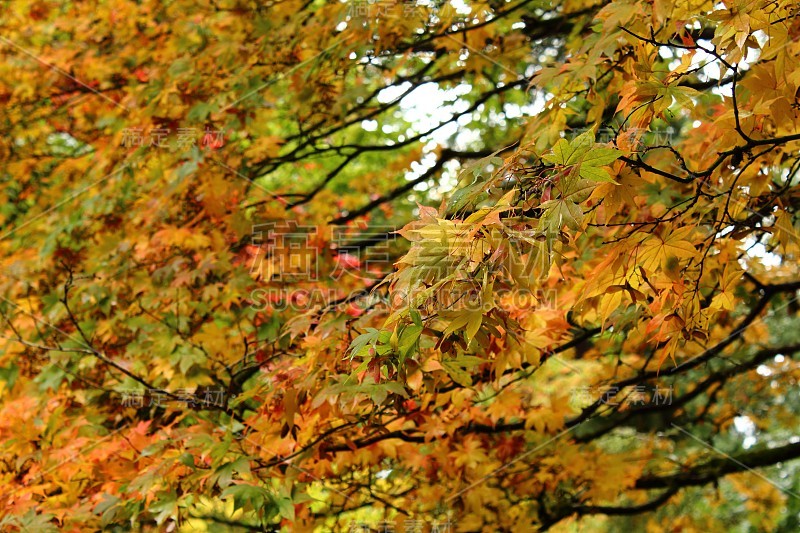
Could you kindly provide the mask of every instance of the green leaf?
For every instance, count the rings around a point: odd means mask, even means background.
[[[286,498],[278,498],[276,501],[280,514],[285,518],[291,521],[295,521],[295,512],[293,503],[290,499]]]
[[[578,230],[583,218],[583,214],[579,206],[573,202],[568,200],[559,199],[545,202],[541,204],[543,211],[541,219],[550,233],[558,233],[565,224],[571,229]]]
[[[553,154],[541,156],[543,160],[556,164],[568,166],[578,163],[581,159],[583,155],[587,153],[594,144],[594,132],[589,130],[570,141],[564,139],[560,139],[553,148]]]
[[[192,107],[187,115],[187,119],[191,121],[201,122],[206,120],[206,119],[213,110],[212,106],[207,103],[202,102],[197,104]]]
[[[250,474],[250,465],[249,460],[245,457],[241,457],[233,461],[229,462],[217,468],[215,472],[212,476],[212,482],[215,481],[221,487],[228,487],[232,482],[234,473],[245,474]]]
[[[559,190],[558,197],[565,200],[568,200],[574,203],[579,204],[587,200],[596,186],[592,181],[579,178],[579,174],[573,171],[569,175],[562,180],[558,188]]]
[[[422,327],[423,325],[420,313],[417,310],[413,309],[410,311],[410,315],[413,322],[416,326]]]
[[[380,385],[384,387],[390,392],[399,395],[405,398],[409,398],[408,394],[405,389],[400,383],[396,382],[387,382]]]
[[[579,173],[580,177],[597,182],[609,182],[616,183],[602,167],[611,163],[620,157],[623,154],[618,150],[606,148],[599,148],[588,151],[584,156],[579,167]]]
[[[468,322],[466,328],[465,332],[467,343],[468,345],[475,336],[479,330],[482,324],[483,319],[483,315],[481,311],[474,311],[470,313]]]
[[[410,325],[403,330],[399,340],[398,352],[402,363],[405,358],[407,357],[411,350],[415,347],[423,329],[422,325]]]
[[[385,401],[389,393],[393,393],[408,398],[408,395],[404,388],[400,383],[394,382],[386,382],[384,383],[368,385],[364,387],[365,391],[369,394],[373,402],[380,405]]]
[[[161,493],[165,495],[163,497],[151,503],[148,510],[155,515],[156,524],[163,524],[168,519],[177,515],[178,509],[178,503],[175,494],[171,493]]]
[[[583,178],[596,182],[605,182],[618,183],[612,179],[607,171],[599,167],[580,165],[579,171],[579,175]]]
[[[255,509],[261,509],[266,506],[270,506],[275,503],[271,494],[268,490],[258,486],[245,483],[242,483],[230,486],[223,490],[221,494],[222,498],[233,495],[235,508],[242,508],[249,504]]]
[[[358,357],[368,357],[370,346],[374,346],[378,340],[380,333],[380,331],[374,328],[368,328],[365,333],[361,334],[353,340],[350,346],[350,352],[351,358]]]
[[[458,384],[464,386],[472,386],[472,380],[470,374],[467,372],[453,360],[448,359],[441,361],[442,366],[450,377]]]
[[[608,173],[602,167],[611,163],[622,155],[619,150],[608,148],[594,148],[594,133],[590,129],[569,142],[565,139],[561,139],[553,148],[552,153],[542,156],[543,160],[559,165],[568,166],[579,165],[578,175],[582,178],[596,182],[613,182]]]
[[[619,150],[608,148],[596,148],[587,152],[582,159],[581,164],[594,167],[598,167],[610,164],[621,156],[623,154]]]

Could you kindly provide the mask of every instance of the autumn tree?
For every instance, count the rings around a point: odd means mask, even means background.
[[[0,199],[0,330],[0,530],[154,530],[429,531],[625,530],[796,531],[800,517],[800,438],[798,273],[800,10],[794,1],[468,1],[178,0],[10,1],[0,15]]]

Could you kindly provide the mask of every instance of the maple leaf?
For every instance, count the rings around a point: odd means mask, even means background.
[[[0,444],[3,456],[2,530],[326,530],[366,529],[495,531],[659,529],[726,530],[734,517],[760,530],[793,530],[792,501],[752,473],[792,480],[800,448],[788,439],[799,423],[793,390],[798,354],[798,124],[800,61],[796,2],[590,2],[267,2],[59,2],[11,0],[3,4],[0,169]],[[740,446],[743,426],[753,446]]]
[[[615,149],[600,147],[595,147],[595,138],[593,130],[588,130],[569,141],[562,139],[553,147],[552,154],[546,154],[542,156],[543,160],[566,167],[577,166],[579,175],[586,179],[599,182],[613,182],[608,173],[602,167],[611,163],[620,157],[622,153]]]
[[[697,256],[697,251],[692,242],[686,239],[694,230],[691,226],[670,231],[662,235],[655,234],[646,238],[641,244],[638,259],[641,265],[648,271],[654,271],[659,268],[663,270],[671,270],[676,264],[676,260],[692,259]]]

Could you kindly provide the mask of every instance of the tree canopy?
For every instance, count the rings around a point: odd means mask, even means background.
[[[789,0],[561,0],[407,1],[393,0],[97,0],[89,2],[9,0],[0,15],[0,410],[0,530],[300,531],[796,531],[800,524],[800,388],[799,221],[800,195],[800,6]]]

